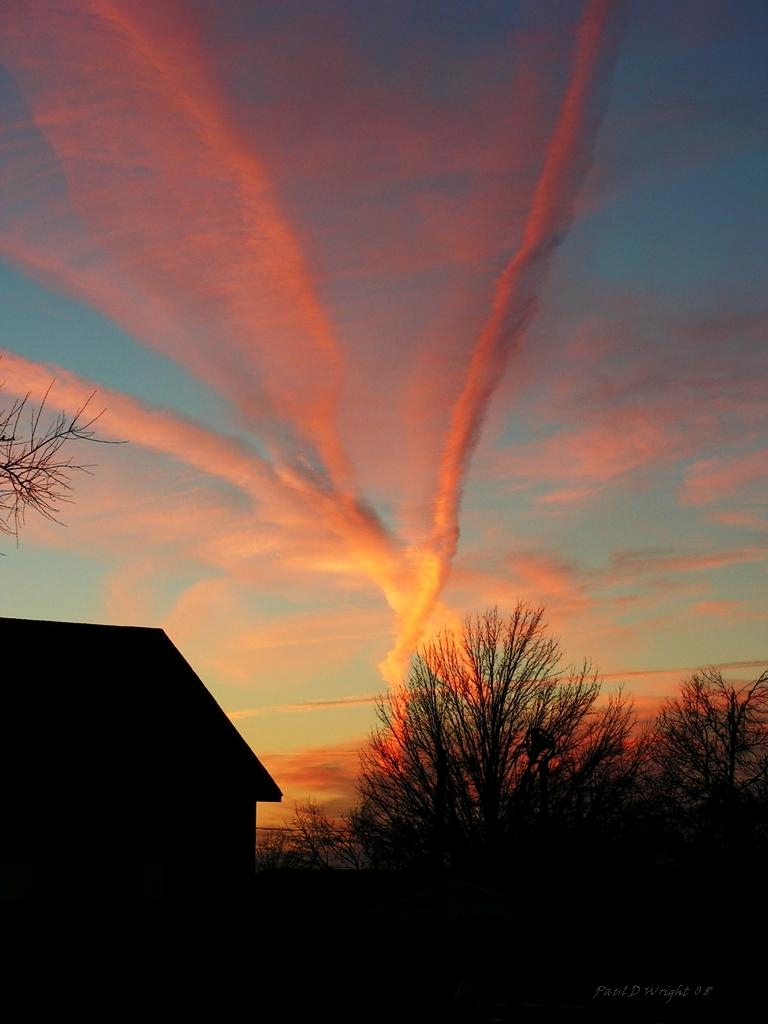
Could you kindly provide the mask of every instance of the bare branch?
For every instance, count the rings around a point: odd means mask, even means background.
[[[107,440],[96,435],[96,425],[104,411],[91,415],[94,392],[71,415],[62,411],[49,418],[47,414],[53,380],[38,405],[32,405],[29,393],[0,412],[0,532],[18,539],[29,509],[62,526],[60,516],[62,504],[72,503],[73,477],[78,473],[89,473],[93,467],[77,460],[70,451],[71,443],[83,441],[104,444],[119,444],[124,442]]]

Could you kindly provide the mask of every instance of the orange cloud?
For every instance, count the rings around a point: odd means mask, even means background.
[[[285,713],[289,714],[311,712],[336,709],[342,707],[356,707],[374,705],[378,698],[378,694],[369,694],[367,695],[346,697],[324,700],[315,700],[302,702],[242,709],[228,712],[228,716],[233,722],[262,715],[268,712],[273,713]]]
[[[407,579],[408,566],[403,564],[396,544],[380,526],[374,514],[354,498],[327,491],[320,482],[298,472],[276,471],[248,445],[237,439],[216,434],[195,421],[164,410],[155,409],[115,391],[93,385],[60,368],[33,363],[9,352],[3,353],[2,366],[6,388],[14,393],[42,395],[53,377],[56,382],[52,400],[74,409],[93,391],[98,390],[98,401],[107,407],[99,423],[105,435],[158,451],[238,489],[260,508],[265,520],[292,529],[297,536],[313,534],[311,548],[296,548],[296,563],[325,571],[338,568],[364,574],[379,586],[392,607],[401,607],[404,575]],[[321,555],[323,539],[317,528],[322,526],[336,547]]]
[[[315,747],[289,753],[274,753],[267,751],[260,757],[274,778],[278,780],[284,795],[281,805],[259,805],[259,825],[264,826],[285,824],[293,815],[297,805],[305,805],[310,798],[332,818],[350,811],[356,805],[356,783],[359,765],[359,751],[365,740],[361,736],[359,745],[350,744]]]

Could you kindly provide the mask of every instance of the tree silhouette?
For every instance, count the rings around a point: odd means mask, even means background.
[[[604,823],[622,804],[640,766],[639,749],[632,737],[635,717],[629,700],[620,692],[598,707],[602,683],[589,664],[564,670],[558,641],[547,635],[542,609],[519,603],[506,620],[496,608],[466,619],[460,635],[445,630],[414,657],[405,685],[382,696],[377,706],[378,723],[361,755],[360,806],[353,820],[373,860],[387,866],[422,864],[437,867],[503,868],[509,856],[521,850],[527,838],[539,844],[557,830],[583,836],[595,822]]]
[[[365,855],[349,818],[332,819],[315,801],[311,800],[304,804],[296,806],[293,817],[285,826],[263,830],[257,841],[257,865],[260,870],[289,868],[315,870],[342,869],[358,869],[367,866]]]
[[[72,478],[77,472],[89,472],[91,467],[75,460],[69,449],[72,442],[81,441],[112,443],[96,436],[95,425],[101,413],[91,416],[89,410],[95,392],[71,415],[62,412],[52,417],[47,416],[47,404],[53,381],[38,406],[32,405],[28,394],[0,410],[0,532],[18,539],[27,511],[31,510],[58,524],[62,504],[71,502]]]
[[[664,703],[656,719],[653,742],[656,790],[686,838],[702,838],[721,846],[762,835],[764,842],[768,833],[768,670],[746,685],[738,687],[724,678],[718,668],[706,667],[695,672],[682,685],[680,696]]]

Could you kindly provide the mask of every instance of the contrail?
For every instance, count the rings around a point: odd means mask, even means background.
[[[589,0],[578,27],[572,70],[524,228],[522,243],[497,280],[488,317],[474,348],[464,387],[454,406],[442,454],[433,509],[431,533],[416,596],[407,615],[402,618],[397,642],[381,666],[385,679],[396,684],[401,678],[406,659],[419,641],[449,573],[460,535],[458,521],[464,477],[479,438],[491,399],[537,307],[538,298],[556,248],[564,240],[572,220],[574,203],[590,163],[616,49],[616,38],[621,6],[613,0]]]
[[[292,480],[280,473],[248,445],[236,438],[218,434],[192,419],[147,404],[78,376],[60,367],[36,363],[12,352],[0,349],[1,382],[14,395],[42,395],[52,380],[56,381],[56,400],[68,407],[77,408],[89,393],[97,393],[108,409],[100,426],[109,437],[127,438],[145,448],[161,452],[227,482],[258,504],[275,499],[288,510],[295,503],[306,511],[310,509],[315,520],[343,543],[357,564],[379,587],[393,610],[400,607],[402,587],[399,569],[400,553],[394,541],[363,502],[310,486],[302,477]]]
[[[68,1],[30,0],[26,5],[0,5],[0,49],[25,96],[22,111],[36,130],[23,135],[28,167],[9,179],[22,211],[4,232],[6,249],[24,248],[24,239],[45,237],[40,257],[68,288],[73,276],[76,289],[143,342],[173,359],[234,402],[249,425],[263,423],[265,406],[282,419],[275,442],[276,459],[289,463],[295,446],[298,467],[307,464],[326,477],[326,487],[356,493],[353,473],[335,423],[347,369],[300,239],[283,211],[269,172],[244,130],[231,115],[226,94],[218,89],[207,67],[191,13],[175,0],[158,5],[111,0]],[[66,181],[66,193],[50,187],[48,166],[52,152]],[[35,159],[34,137],[44,140]],[[254,381],[265,390],[255,399]],[[7,146],[16,138],[9,126]]]
[[[342,355],[325,312],[315,292],[313,280],[297,239],[280,211],[265,169],[224,115],[224,107],[190,46],[185,47],[183,62],[168,43],[179,44],[147,30],[130,6],[113,0],[92,0],[93,10],[125,40],[131,56],[162,78],[167,102],[176,106],[198,131],[205,146],[225,165],[229,179],[242,199],[243,211],[267,244],[258,246],[253,237],[247,239],[240,258],[249,261],[248,272],[256,261],[272,270],[273,284],[283,287],[286,302],[296,307],[298,324],[305,329],[307,338],[321,358],[324,372],[314,391],[290,412],[315,444],[335,486],[351,477],[351,468],[333,424],[345,370]],[[230,297],[232,307],[247,305],[248,284],[236,277],[238,288]],[[246,352],[253,341],[245,331],[236,338]],[[182,7],[177,17],[185,16]]]
[[[229,112],[206,68],[193,34],[176,30],[185,14],[169,0],[156,20],[151,6],[104,0],[56,5],[32,1],[24,10],[0,16],[0,24],[36,125],[68,175],[67,201],[79,214],[71,221],[50,197],[47,219],[54,237],[43,246],[25,242],[22,229],[0,237],[0,253],[98,307],[141,342],[166,354],[237,405],[250,427],[262,422],[267,407],[280,419],[278,436],[271,439],[269,476],[280,489],[311,505],[394,607],[399,607],[398,544],[358,488],[336,421],[346,373],[345,357],[317,291],[308,258],[281,207],[265,166]],[[39,53],[50,49],[58,58],[38,67]],[[183,314],[184,308],[196,310],[201,327]],[[104,188],[106,169],[120,168]],[[216,348],[205,325],[215,323]],[[253,383],[266,389],[254,399]]]
[[[454,407],[441,458],[428,541],[407,551],[360,492],[342,442],[337,419],[347,364],[316,287],[309,260],[282,209],[265,167],[227,109],[192,38],[174,28],[170,0],[156,20],[153,5],[133,5],[115,0],[91,0],[85,12],[72,0],[56,5],[34,1],[0,18],[7,33],[5,45],[29,92],[28,102],[39,131],[67,173],[67,204],[46,206],[46,246],[37,246],[16,229],[0,241],[5,255],[93,303],[137,338],[175,360],[235,402],[254,428],[264,413],[250,391],[264,373],[264,405],[278,414],[297,451],[279,435],[269,461],[227,445],[220,464],[259,495],[272,489],[310,509],[341,540],[364,573],[379,586],[396,618],[395,646],[382,667],[387,680],[394,681],[434,611],[456,551],[462,484],[492,397],[531,315],[554,250],[568,229],[574,199],[588,165],[598,122],[603,79],[613,49],[607,43],[616,5],[608,0],[589,0],[578,28],[572,71],[517,252],[497,281],[489,314],[472,353],[463,391]],[[155,425],[145,436],[157,445],[177,445],[191,431]],[[212,361],[208,323],[216,323],[217,357]],[[179,295],[192,302],[189,320],[179,313]],[[38,222],[33,218],[26,234],[37,237]],[[58,59],[40,62],[50,50]]]

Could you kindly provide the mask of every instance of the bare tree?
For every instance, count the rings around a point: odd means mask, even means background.
[[[29,393],[0,411],[0,532],[18,539],[27,511],[31,510],[58,524],[62,504],[71,502],[72,478],[77,472],[89,472],[91,467],[76,460],[70,451],[71,442],[80,441],[112,443],[96,436],[95,425],[101,414],[91,415],[89,411],[95,392],[71,415],[62,412],[52,417],[47,415],[47,405],[53,382],[38,405],[31,404]]]
[[[384,694],[377,705],[378,724],[362,753],[359,786],[361,804],[355,819],[359,834],[382,863],[482,864],[491,868],[500,866],[525,836],[538,836],[554,827],[570,828],[615,809],[631,784],[640,764],[632,735],[635,719],[630,703],[622,692],[600,707],[601,680],[587,663],[576,669],[563,669],[559,642],[547,635],[542,610],[519,603],[509,618],[503,619],[496,608],[466,620],[460,636],[446,630],[415,656],[404,687]]]
[[[336,869],[358,869],[366,866],[365,856],[349,818],[332,819],[311,799],[305,804],[296,806],[294,816],[285,826],[265,831],[260,835],[257,845],[257,865],[261,871],[268,868],[285,868],[321,870]]]
[[[293,866],[289,863],[288,830],[281,827],[270,828],[266,827],[260,827],[257,831],[255,864],[257,872]]]
[[[768,670],[751,682],[738,687],[724,678],[718,668],[706,667],[695,672],[682,685],[680,696],[662,706],[655,723],[653,752],[657,789],[688,836],[706,834],[706,838],[733,839],[759,825],[765,831],[768,806]]]

